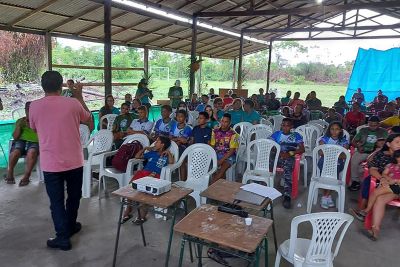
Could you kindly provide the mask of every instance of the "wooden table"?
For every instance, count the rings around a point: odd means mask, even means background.
[[[155,210],[154,212],[168,217],[172,217],[169,240],[168,244],[166,260],[165,266],[168,266],[169,259],[172,240],[173,234],[173,227],[175,224],[176,217],[176,213],[178,208],[178,204],[183,201],[185,212],[187,215],[187,204],[186,197],[194,190],[180,187],[177,187],[173,185],[170,191],[158,196],[153,196],[153,195],[137,191],[138,190],[133,189],[131,185],[127,185],[111,193],[121,198],[121,205],[120,212],[118,220],[118,226],[115,246],[113,260],[113,266],[115,266],[119,240],[121,223],[124,207],[129,205],[138,207],[138,213],[140,217],[139,205],[143,204],[164,209],[172,208],[173,210],[172,215],[167,212],[163,212]],[[144,246],[146,246],[145,234],[144,233],[143,224],[140,224],[142,238]]]
[[[202,245],[204,245],[242,258],[254,264],[254,266],[258,266],[259,262],[259,258],[264,242],[265,256],[265,266],[268,266],[268,249],[266,235],[274,222],[266,218],[250,215],[253,223],[249,226],[245,226],[244,218],[224,212],[219,212],[216,206],[206,204],[201,206],[194,210],[174,226],[174,230],[183,234],[180,253],[179,266],[182,266],[185,242],[190,241],[197,244],[199,255],[199,261],[198,266],[201,266]]]
[[[221,179],[210,185],[205,191],[201,192],[200,196],[205,197],[209,199],[224,203],[228,203],[232,204],[234,203],[242,207],[251,211],[255,211],[257,215],[261,210],[266,218],[267,207],[270,206],[269,212],[272,220],[274,223],[273,208],[273,204],[271,200],[267,198],[265,200],[261,205],[256,205],[244,202],[235,202],[235,198],[236,194],[240,189],[243,184],[236,182],[229,181]],[[275,250],[277,250],[277,243],[275,227],[275,223],[272,224],[273,231]]]

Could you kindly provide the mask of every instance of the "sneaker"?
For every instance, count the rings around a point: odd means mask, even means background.
[[[353,183],[347,188],[351,191],[358,191],[360,188],[360,183],[356,181],[351,182]]]
[[[329,199],[325,196],[322,196],[321,198],[321,202],[320,204],[321,208],[325,209],[329,209],[328,200]]]
[[[82,226],[80,222],[76,222],[75,225],[75,227],[71,230],[70,237],[71,237],[75,234],[81,231]]]
[[[335,206],[335,202],[333,200],[331,195],[330,195],[328,196],[327,197],[327,203],[329,208],[334,208]]]
[[[72,247],[69,239],[62,239],[57,237],[55,238],[51,238],[47,240],[47,247],[51,248],[58,249],[65,251],[71,250]]]
[[[288,196],[284,196],[283,205],[284,208],[289,209],[291,208],[291,198]]]

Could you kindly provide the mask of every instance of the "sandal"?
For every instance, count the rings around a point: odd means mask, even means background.
[[[362,210],[350,208],[349,210],[352,215],[354,215],[355,218],[362,222],[364,222],[365,221],[365,217],[368,215]]]
[[[147,221],[147,219],[145,218],[141,218],[137,217],[134,221],[133,219],[133,223],[137,225],[140,225]]]
[[[6,183],[7,184],[15,184],[15,178],[8,178],[5,176],[4,175],[4,180]]]
[[[30,180],[28,179],[21,179],[19,183],[19,185],[20,187],[28,185],[30,182]]]
[[[377,237],[375,235],[374,231],[372,230],[363,229],[362,232],[366,237],[373,241],[377,241]]]
[[[130,220],[133,216],[130,214],[128,215],[126,215],[122,218],[121,223],[122,224],[123,224]]]

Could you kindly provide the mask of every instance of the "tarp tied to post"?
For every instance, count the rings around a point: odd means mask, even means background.
[[[394,48],[384,51],[373,49],[369,49],[367,50],[359,48],[358,53],[349,82],[345,97],[347,101],[350,101],[357,88],[361,88],[367,102],[371,102],[376,95],[378,90],[381,89],[386,96],[391,100],[393,100],[400,95],[400,48]]]

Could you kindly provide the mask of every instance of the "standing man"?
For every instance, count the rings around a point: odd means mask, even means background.
[[[40,162],[44,175],[46,190],[50,200],[50,209],[56,233],[56,238],[50,238],[47,242],[47,247],[70,251],[71,247],[70,237],[81,230],[81,224],[76,221],[82,192],[83,166],[83,156],[79,130],[80,121],[87,121],[91,120],[91,115],[89,110],[84,102],[82,95],[82,85],[79,83],[75,84],[73,91],[73,98],[69,98],[60,96],[62,88],[63,79],[60,73],[56,71],[46,71],[41,78],[41,85],[45,93],[45,97],[32,102],[30,108],[29,118],[31,128],[38,133],[39,140]],[[64,205],[64,192],[66,182],[68,197]]]
[[[169,88],[168,96],[170,99],[170,103],[171,107],[175,109],[177,108],[179,103],[182,101],[183,95],[183,91],[182,89],[180,80],[176,80],[174,86]]]

